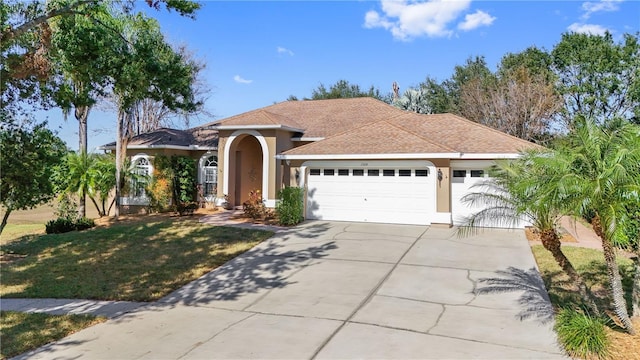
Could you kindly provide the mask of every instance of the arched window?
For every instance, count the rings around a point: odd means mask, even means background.
[[[201,177],[202,193],[204,197],[215,197],[217,194],[217,170],[218,160],[217,156],[213,155],[207,156],[206,154],[201,161]]]
[[[131,196],[138,198],[146,198],[146,187],[152,172],[150,161],[147,157],[140,157],[134,160],[133,172],[131,182]]]

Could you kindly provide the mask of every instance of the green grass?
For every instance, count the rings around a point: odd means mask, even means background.
[[[6,244],[27,235],[36,235],[45,233],[45,223],[33,223],[31,224],[7,224],[3,230],[2,234],[0,236],[2,238],[0,241],[0,245]]]
[[[145,222],[125,223],[83,231],[23,238],[3,246],[2,250],[14,260],[0,268],[0,296],[7,298],[73,298],[107,300],[154,301],[230,260],[271,236],[272,232],[226,227],[217,227],[201,224],[192,219],[161,218],[151,218]]]
[[[609,353],[608,349],[610,342],[607,336],[605,321],[601,318],[592,316],[572,309],[562,309],[557,316],[556,321],[555,328],[558,334],[558,339],[568,354],[573,358],[584,358],[606,359]]]
[[[553,259],[552,255],[540,245],[534,245],[532,249],[552,303],[558,311],[556,319],[556,329],[559,341],[569,356],[576,358],[595,359],[607,358],[626,359],[626,356],[619,357],[621,353],[637,353],[637,346],[632,339],[625,339],[629,335],[619,336],[623,330],[616,325],[612,319],[595,317],[591,315],[582,313],[581,309],[587,308],[580,297],[573,290],[568,278]],[[584,279],[587,285],[595,295],[599,308],[607,314],[613,314],[612,300],[609,295],[609,282],[607,274],[607,269],[602,251],[584,248],[565,246],[562,250]],[[617,260],[620,270],[627,303],[630,307],[633,276],[633,262],[629,259],[618,256]]]
[[[566,246],[562,248],[564,253],[584,279],[587,285],[598,298],[600,307],[606,310],[611,310],[612,300],[608,297],[609,283],[606,266],[602,251],[592,249]],[[580,300],[576,293],[570,291],[569,279],[554,260],[550,252],[546,250],[540,245],[536,245],[531,248],[550,296],[551,301],[556,308],[565,308],[569,307],[582,308]],[[628,304],[630,302],[633,277],[633,264],[632,260],[618,256],[617,261],[622,275],[623,285]]]
[[[73,333],[103,321],[105,319],[87,315],[63,315],[31,314],[15,312],[3,311],[0,314],[0,354],[3,359],[18,355],[37,348],[46,344],[60,339]]]

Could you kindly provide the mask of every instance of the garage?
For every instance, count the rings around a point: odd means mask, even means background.
[[[452,216],[454,225],[466,225],[466,218],[482,210],[484,205],[477,203],[474,207],[462,201],[462,198],[469,193],[488,191],[483,187],[474,187],[474,185],[490,180],[489,174],[489,170],[494,163],[491,161],[463,161],[451,161],[451,178]],[[496,221],[495,222],[483,223],[482,226],[487,227],[507,227],[504,222]],[[524,227],[525,223],[519,223],[514,227],[519,228]]]
[[[337,162],[310,164],[306,167],[307,181],[306,217],[310,219],[325,220],[427,225],[429,225],[435,209],[435,182],[432,163],[424,161],[396,162]]]

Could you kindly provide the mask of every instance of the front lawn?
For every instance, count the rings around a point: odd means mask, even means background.
[[[612,314],[611,300],[608,296],[607,288],[608,284],[607,270],[602,251],[584,248],[566,246],[562,248],[564,253],[584,279],[588,286],[600,301],[600,308],[605,309],[608,314]],[[552,303],[556,309],[569,308],[581,309],[579,297],[571,291],[568,282],[568,278],[553,259],[552,255],[540,245],[534,245],[532,250],[549,294]],[[611,342],[609,353],[611,359],[640,359],[640,332],[635,336],[631,336],[621,330],[613,322],[609,322],[608,335]],[[619,255],[618,262],[622,276],[626,300],[630,303],[633,275],[633,262]],[[636,331],[640,330],[640,317],[633,320]]]
[[[216,227],[199,223],[194,219],[159,217],[147,217],[143,222],[122,223],[84,231],[24,238],[2,246],[2,251],[10,261],[0,267],[0,295],[4,298],[66,298],[138,301],[154,301],[230,260],[271,236],[272,232],[228,227]]]
[[[35,349],[46,344],[60,339],[85,328],[101,322],[106,319],[104,318],[87,315],[63,315],[31,314],[7,311],[0,311],[0,336],[1,340],[0,353],[0,357],[3,359],[18,355],[30,350]]]

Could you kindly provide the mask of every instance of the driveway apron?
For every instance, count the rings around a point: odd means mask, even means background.
[[[563,358],[552,330],[552,311],[523,231],[489,230],[467,238],[457,238],[454,229],[417,226],[315,221],[283,231],[237,258],[153,304],[87,329],[20,357],[40,359],[238,359],[242,358],[299,359],[399,358],[428,359],[465,359],[469,358],[504,359],[529,358],[544,359]],[[505,293],[496,293],[495,282],[507,279],[512,289]]]

